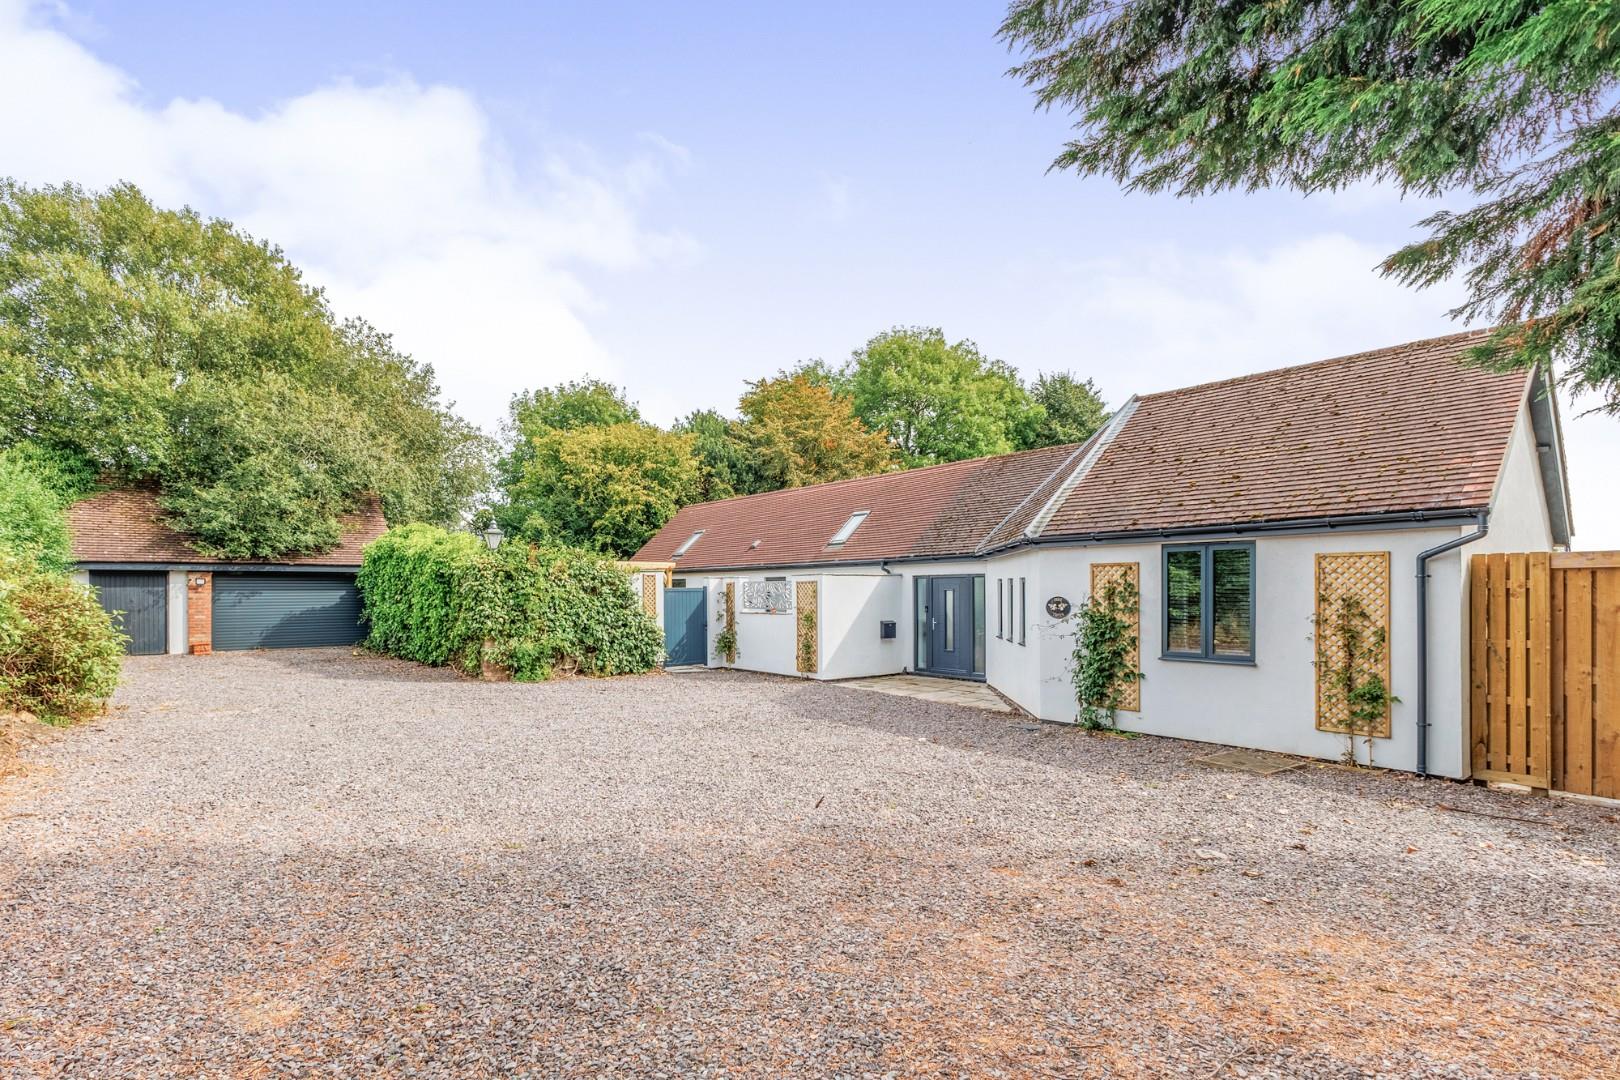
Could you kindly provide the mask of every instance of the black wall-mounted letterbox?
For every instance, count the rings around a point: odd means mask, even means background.
[[[884,640],[895,639],[897,636],[897,625],[896,621],[888,620],[880,621],[880,638]]]

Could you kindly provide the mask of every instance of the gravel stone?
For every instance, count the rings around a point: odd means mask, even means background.
[[[832,685],[725,671],[498,685],[341,649],[129,659],[112,714],[26,753],[26,772],[0,786],[0,1076],[491,1077],[1564,1077],[1611,1076],[1620,1054],[1620,809],[1318,764],[1263,779],[1192,764],[1211,747],[1173,740],[1114,737]]]

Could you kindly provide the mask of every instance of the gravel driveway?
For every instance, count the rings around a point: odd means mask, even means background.
[[[834,686],[722,672],[496,686],[336,649],[129,660],[114,715],[33,752],[30,772],[0,789],[0,1076],[372,1076],[1613,1076],[1620,1057],[1619,810],[1318,766],[1264,779],[1190,765],[1207,748],[1169,740],[1112,738]]]

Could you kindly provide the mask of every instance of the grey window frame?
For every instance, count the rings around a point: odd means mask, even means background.
[[[1026,646],[1028,617],[1027,608],[1027,578],[1019,577],[1019,610],[1020,616],[1018,645]]]
[[[1005,640],[1004,579],[998,577],[996,581],[997,585],[997,602],[998,614],[996,639]]]
[[[1161,576],[1163,599],[1161,607],[1161,660],[1183,661],[1248,666],[1256,666],[1257,640],[1258,636],[1256,590],[1258,566],[1254,541],[1221,542],[1163,545],[1161,549]],[[1246,656],[1222,655],[1214,653],[1214,621],[1213,552],[1223,550],[1247,550],[1250,559],[1249,602],[1250,649]],[[1168,564],[1172,552],[1201,551],[1200,579],[1201,650],[1197,652],[1171,652],[1169,646],[1170,578]]]

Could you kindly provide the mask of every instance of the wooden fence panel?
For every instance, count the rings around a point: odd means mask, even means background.
[[[1471,763],[1475,778],[1513,782],[1620,799],[1620,552],[1482,554],[1471,559],[1469,577]]]
[[[1561,674],[1562,693],[1558,711],[1561,724],[1559,742],[1563,749],[1563,764],[1559,785],[1563,790],[1591,793],[1593,788],[1594,737],[1592,679],[1592,572],[1585,570],[1560,570],[1559,574],[1565,599],[1565,618],[1560,628],[1565,660]]]
[[[1475,555],[1470,565],[1471,695],[1472,760],[1475,778],[1513,782],[1539,788],[1552,786],[1551,753],[1553,726],[1551,691],[1550,565],[1547,553]]]
[[[1594,752],[1593,794],[1611,798],[1620,798],[1620,568],[1593,569],[1593,637],[1592,658]]]

